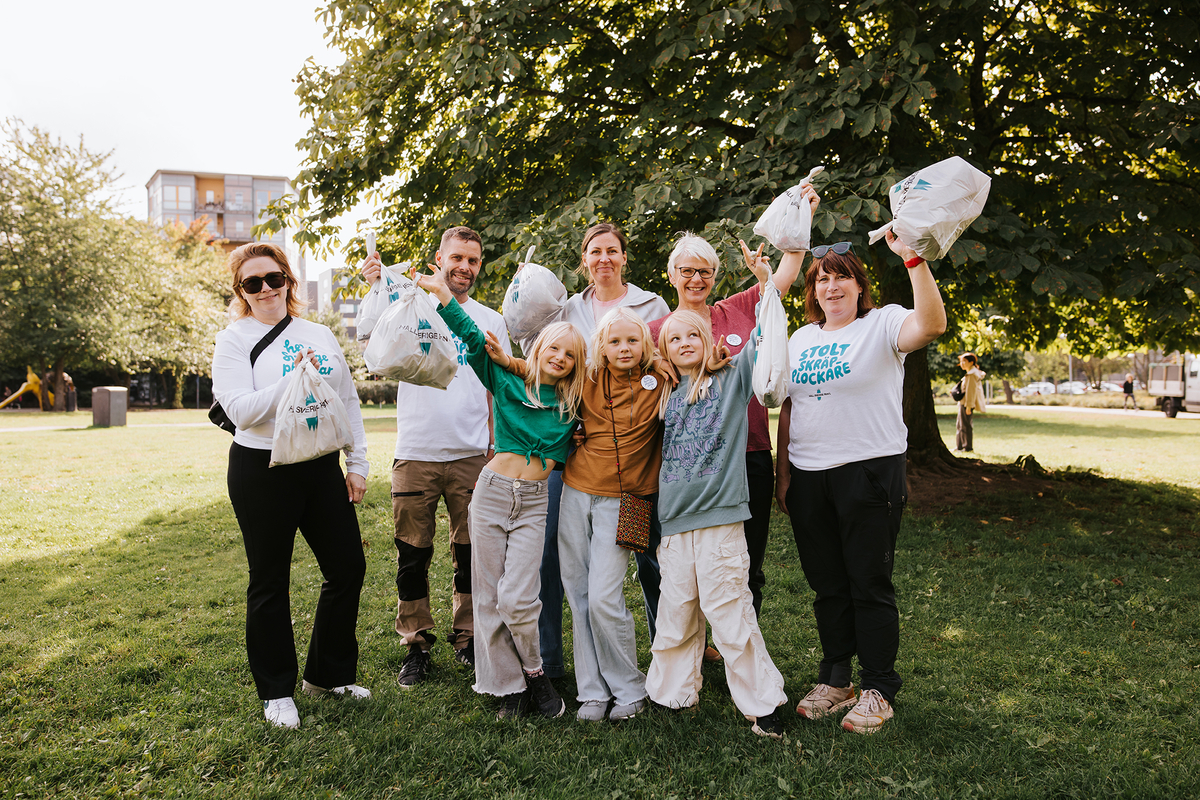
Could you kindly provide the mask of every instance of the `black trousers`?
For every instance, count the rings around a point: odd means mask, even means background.
[[[899,639],[899,618],[892,578],[895,547],[907,495],[904,453],[852,463],[824,471],[803,471],[790,464],[791,479],[786,498],[803,571],[815,594],[814,611],[823,652],[818,681],[833,686],[848,686],[851,681],[851,658],[857,654],[860,667],[860,689],[875,689],[891,703],[903,683],[895,668]]]
[[[312,461],[269,468],[270,452],[234,444],[230,449],[227,481],[230,498],[241,530],[249,567],[247,598],[246,641],[249,664],[260,700],[269,700],[294,695],[298,670],[289,599],[290,569],[296,531],[300,531],[315,555],[324,580],[316,609],[303,679],[324,689],[355,683],[358,652],[356,633],[359,597],[365,574],[365,560],[357,517],[348,495],[337,452]]]
[[[770,451],[751,451],[746,453],[746,461],[749,496],[749,509],[752,516],[744,524],[749,560],[749,583],[756,617],[760,615],[766,578],[763,569],[769,533],[772,504],[775,492],[775,469]]]

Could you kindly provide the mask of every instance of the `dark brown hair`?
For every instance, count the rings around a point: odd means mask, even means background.
[[[298,281],[290,267],[286,253],[278,246],[269,242],[253,242],[239,247],[230,253],[228,259],[228,267],[232,275],[234,296],[231,302],[231,307],[234,319],[239,319],[251,315],[251,310],[242,293],[240,286],[240,270],[247,261],[259,257],[268,257],[278,264],[287,281],[288,290],[287,303],[287,315],[298,318],[305,311],[305,305],[297,295]]]
[[[439,246],[439,250],[447,244],[450,240],[455,239],[471,242],[479,244],[482,251],[482,243],[480,235],[469,227],[463,226],[458,226],[447,229],[442,235]]]
[[[966,352],[961,354],[959,358],[964,359],[968,361],[973,365],[978,366],[978,360],[976,355],[972,352]]]
[[[600,235],[611,233],[618,238],[623,256],[627,254],[628,241],[625,235],[617,225],[605,222],[591,226],[585,233],[581,249],[581,262],[576,272],[583,276],[588,276],[588,273],[585,256],[591,240]],[[626,283],[623,268],[621,272],[622,283]]]
[[[855,280],[860,290],[857,306],[856,318],[862,318],[867,312],[875,307],[870,291],[871,283],[861,262],[851,251],[841,256],[830,250],[821,258],[814,258],[805,275],[805,309],[807,320],[811,323],[823,324],[826,320],[825,315],[816,297],[816,283],[822,269],[827,273],[849,277]]]

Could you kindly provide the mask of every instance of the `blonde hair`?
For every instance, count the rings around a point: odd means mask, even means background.
[[[713,338],[702,317],[694,311],[674,311],[660,327],[658,347],[665,358],[670,359],[667,345],[671,328],[677,324],[690,326],[698,331],[702,339],[703,357],[699,366],[687,371],[671,362],[683,374],[689,375],[691,382],[686,400],[687,404],[691,405],[702,399],[708,399],[709,392],[704,379],[713,374],[708,367],[708,357],[713,349]]]
[[[546,326],[537,336],[528,353],[525,381],[526,394],[531,404],[539,408],[546,408],[539,397],[540,373],[538,363],[542,354],[550,344],[565,336],[569,337],[569,347],[574,351],[576,363],[571,373],[558,380],[554,385],[558,403],[559,418],[563,421],[576,418],[582,397],[585,379],[584,361],[587,355],[587,344],[581,332],[573,324],[563,321]]]
[[[589,363],[589,372],[594,374],[608,365],[604,351],[612,326],[619,321],[625,321],[635,325],[638,329],[642,344],[642,356],[638,366],[642,372],[648,372],[654,360],[654,348],[650,329],[643,319],[625,307],[617,307],[606,313],[599,322],[592,335]]]
[[[231,310],[234,320],[251,315],[251,310],[242,293],[240,285],[240,270],[247,261],[259,257],[268,257],[278,264],[287,281],[288,291],[286,310],[289,317],[300,317],[306,308],[299,298],[296,291],[298,282],[290,267],[286,253],[277,245],[267,242],[254,242],[238,247],[229,254],[227,264],[232,275],[234,296],[231,301]]]
[[[713,269],[715,279],[720,270],[720,263],[718,255],[713,247],[705,238],[688,231],[680,234],[669,257],[667,267],[669,275],[675,272],[679,261],[690,258],[697,259]]]

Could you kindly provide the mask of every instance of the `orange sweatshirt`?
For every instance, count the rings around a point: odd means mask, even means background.
[[[615,375],[606,366],[588,377],[585,382],[580,410],[585,440],[568,455],[563,478],[565,483],[578,491],[600,496],[619,497],[622,490],[642,497],[657,492],[662,456],[662,425],[658,413],[662,395],[670,393],[672,386],[658,375],[634,370]],[[526,367],[525,360],[514,358],[511,371],[524,376]],[[614,448],[614,421],[617,441]],[[618,479],[618,455],[621,473]]]

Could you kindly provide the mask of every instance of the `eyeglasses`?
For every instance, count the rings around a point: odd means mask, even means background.
[[[262,291],[264,282],[272,289],[279,289],[285,286],[287,282],[287,277],[282,271],[276,271],[263,276],[254,276],[243,280],[239,282],[238,287],[244,292],[250,294],[257,294]]]
[[[848,241],[844,241],[829,245],[822,245],[812,248],[811,253],[814,258],[821,258],[831,251],[838,255],[844,255],[852,251],[852,243]]]
[[[715,274],[715,270],[711,268],[694,268],[686,267],[677,269],[682,278],[689,279],[698,274],[702,279],[707,280],[712,278]]]

